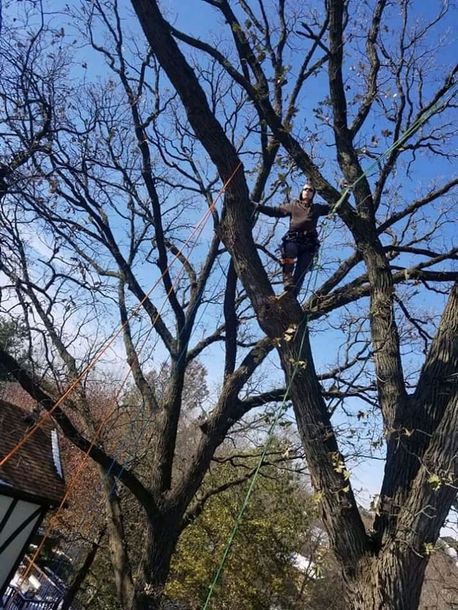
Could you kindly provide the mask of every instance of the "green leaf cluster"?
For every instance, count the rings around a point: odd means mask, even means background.
[[[295,558],[298,553],[308,557],[318,566],[325,560],[321,545],[311,544],[312,539],[316,542],[314,530],[317,524],[316,508],[303,481],[291,470],[270,465],[263,467],[253,495],[238,530],[221,578],[212,597],[211,610],[235,608],[239,610],[262,610],[275,607],[279,610],[292,610],[303,608],[306,599],[312,600],[317,585],[322,586],[321,578],[317,579],[315,573],[306,574],[298,569]],[[175,554],[167,590],[168,597],[182,603],[184,607],[197,610],[202,606],[236,520],[249,484],[248,482],[209,498],[202,515],[184,531]],[[233,465],[227,464],[217,469],[206,482],[206,487],[223,484],[234,478]],[[246,468],[250,468],[250,458],[245,463]]]

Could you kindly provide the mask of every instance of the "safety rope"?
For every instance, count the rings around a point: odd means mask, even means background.
[[[82,475],[91,450],[114,412],[117,408],[117,403],[102,421],[96,431],[92,439],[89,447],[84,453],[78,465],[77,470],[66,487],[66,491],[57,510],[52,516],[48,523],[47,528],[38,547],[29,561],[27,568],[21,578],[23,582],[33,568],[38,557],[44,545],[52,530],[54,524],[63,508],[68,497],[79,481]],[[206,212],[194,229],[182,247],[172,260],[158,280],[148,292],[146,296],[149,296],[172,265],[183,252],[184,247],[189,243],[192,238],[197,232],[197,237],[201,234],[208,218],[215,210],[216,204],[221,195],[226,189],[241,166],[241,163],[239,163],[208,208]],[[177,276],[173,284],[168,291],[161,307],[158,311],[149,331],[146,338],[144,339],[142,349],[146,343],[148,337],[167,302],[169,295],[176,286],[184,271],[183,267]],[[26,442],[27,438],[25,438],[0,462],[0,466],[5,462]],[[138,307],[121,326],[115,337],[123,330],[130,320],[137,313]],[[131,372],[128,371],[121,386],[118,390],[117,395],[118,397]],[[191,251],[196,246],[194,242]],[[106,349],[112,344],[110,342]],[[52,407],[56,408],[57,404]],[[125,463],[122,465],[124,469]]]
[[[392,152],[404,144],[409,137],[415,133],[440,107],[442,103],[445,109],[447,101],[443,104],[441,96],[432,106],[421,114],[408,129],[405,130],[398,139],[394,142],[384,151],[378,155],[375,161],[353,182],[344,189],[339,198],[332,208],[332,213],[336,212],[338,208],[357,184],[371,173],[378,167],[380,162]],[[454,83],[447,91],[446,94],[450,94],[451,97],[455,88],[458,86],[458,83]]]
[[[143,305],[156,287],[173,264],[181,255],[185,246],[189,243],[196,233],[200,234],[207,220],[215,209],[218,200],[232,180],[239,169],[242,165],[241,161],[229,177],[220,190],[216,198],[208,208],[187,239],[180,250],[175,254],[171,262],[151,288],[131,311],[128,316],[125,322],[122,323],[117,330],[105,343],[96,355],[70,385],[64,393],[56,402],[51,409],[47,410],[16,445],[0,460],[0,468],[4,465],[27,441],[44,423],[52,414],[57,407],[66,399],[82,380],[85,375],[92,369],[111,346],[132,318],[136,316]]]

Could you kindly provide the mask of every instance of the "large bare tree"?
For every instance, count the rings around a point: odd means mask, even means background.
[[[420,182],[427,163],[452,160],[455,68],[435,64],[450,7],[439,2],[428,19],[420,20],[411,3],[374,0],[365,4],[330,0],[303,9],[285,2],[203,0],[199,4],[222,28],[206,41],[170,23],[154,0],[131,0],[150,48],[129,37],[116,2],[95,2],[83,6],[76,22],[88,44],[88,57],[104,56],[110,78],[71,87],[62,61],[51,79],[53,96],[44,104],[50,123],[30,111],[17,117],[9,105],[18,103],[8,90],[2,94],[13,155],[5,150],[2,163],[13,166],[25,134],[33,132],[24,161],[5,174],[1,271],[8,277],[6,308],[21,306],[34,338],[40,333],[46,365],[39,370],[46,382],[40,384],[2,351],[2,362],[48,410],[56,402],[51,390],[76,379],[97,349],[107,316],[123,322],[124,354],[143,402],[148,425],[150,470],[146,476],[118,460],[102,443],[90,449],[89,433],[96,428],[85,385],[53,413],[66,435],[135,495],[148,519],[138,578],[129,562],[116,495],[108,493],[111,540],[120,601],[124,608],[158,608],[179,533],[203,508],[206,497],[197,492],[219,446],[250,410],[282,399],[286,389],[266,381],[256,387],[253,377],[272,367],[272,351],[276,350],[326,528],[344,578],[350,605],[356,609],[416,608],[428,558],[457,491],[457,295],[451,224],[454,215],[450,196],[458,181],[445,170],[436,178]],[[333,238],[342,255],[325,252],[320,284],[301,306],[292,294],[275,296],[271,232],[253,238],[253,200],[270,199],[299,172],[309,178],[340,218]],[[373,530],[366,531],[353,493],[349,462],[354,426],[342,434],[338,418],[345,412],[350,423],[359,419],[360,400],[369,407],[386,441],[385,471]],[[203,411],[193,439],[193,459],[183,464],[180,453],[183,388],[189,364],[220,343],[224,348],[219,392]],[[179,248],[196,218],[196,209],[211,211],[214,233],[197,244],[197,256]],[[346,349],[326,361],[327,370],[320,371],[310,325],[334,339],[337,328]],[[159,389],[148,382],[148,358],[154,345],[169,354],[168,382]],[[444,306],[441,317],[417,307],[419,290]],[[166,309],[149,293],[155,264],[167,299]],[[344,199],[333,185],[340,174],[353,188]],[[35,102],[29,92],[33,78],[24,78],[17,96]],[[220,184],[225,188],[221,214],[211,204]],[[412,363],[405,356],[410,346],[422,346]],[[208,306],[209,312],[202,332],[198,315]],[[176,258],[185,275],[179,276],[169,265]],[[406,130],[411,136],[399,145],[392,146]],[[127,312],[136,303],[140,307],[132,318]],[[34,37],[21,43],[37,48]],[[146,337],[147,355],[139,350]],[[44,137],[53,144],[39,146]]]

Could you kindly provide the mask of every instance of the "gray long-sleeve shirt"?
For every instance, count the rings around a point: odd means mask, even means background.
[[[317,223],[319,217],[329,214],[331,210],[330,206],[323,204],[307,204],[300,200],[296,200],[290,204],[286,204],[279,206],[272,206],[258,205],[256,209],[262,213],[272,217],[290,217],[290,222],[289,231],[307,234],[316,237],[317,235]]]

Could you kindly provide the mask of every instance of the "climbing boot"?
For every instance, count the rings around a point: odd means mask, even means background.
[[[290,291],[294,290],[295,286],[295,281],[294,283],[293,275],[294,265],[289,263],[285,264],[285,262],[282,266],[283,276],[283,282],[285,291]]]

